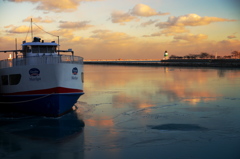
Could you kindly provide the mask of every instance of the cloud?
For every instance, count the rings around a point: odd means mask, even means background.
[[[183,40],[191,42],[199,41],[207,39],[209,37],[207,35],[201,34],[193,35],[195,34],[185,34],[181,35],[178,35],[174,36],[174,39],[177,40]]]
[[[206,17],[208,16],[202,17],[196,14],[186,14],[188,15],[177,16],[179,17],[171,16],[170,16],[166,22],[160,22],[157,24],[155,25],[162,29],[163,28],[167,28],[173,26],[180,26],[178,27],[185,26],[194,26],[207,25],[214,22],[223,22],[228,21],[228,22],[232,21],[236,21],[234,20],[227,19],[215,17]]]
[[[130,36],[128,34],[121,32],[117,32],[109,30],[95,30],[91,32],[93,34],[89,37],[87,37],[75,36],[71,38],[66,39],[67,41],[63,42],[65,43],[61,45],[63,49],[64,47],[62,45],[69,46],[71,46],[76,53],[77,56],[78,54],[82,56],[86,59],[110,59],[127,58],[125,57],[132,58],[136,57],[138,56],[134,56],[140,52],[138,50],[142,47],[138,47],[136,37]],[[143,44],[139,45],[143,47]]]
[[[163,15],[167,15],[170,13],[164,13],[158,12],[150,7],[150,6],[143,4],[138,4],[132,9],[131,14],[133,15],[147,17],[152,16]]]
[[[13,25],[7,25],[9,26],[4,26],[4,28],[11,28],[16,26]]]
[[[32,16],[28,17],[22,21],[25,22],[31,22],[31,18],[33,22],[38,23],[51,23],[55,21],[49,18],[50,17],[45,17],[45,19],[43,19],[43,18],[39,16],[40,17],[30,17]]]
[[[135,20],[139,19],[138,18],[134,16],[130,15],[132,14],[121,12],[123,11],[114,11],[113,13],[112,11],[111,18],[112,22],[115,23],[119,23],[123,25],[126,23],[124,22],[129,22]]]
[[[8,29],[7,32],[10,33],[28,33],[30,30],[29,26],[25,26],[25,25],[20,26],[8,25],[10,26],[6,26],[4,27]]]
[[[149,25],[151,25],[157,22],[159,20],[149,20],[149,21],[142,23],[141,22],[141,26],[145,27]]]
[[[229,39],[227,40],[223,40],[218,42],[218,44],[224,47],[225,47],[225,46],[233,49],[234,46],[238,46],[238,49],[235,50],[239,50],[240,48],[239,49],[240,44],[240,40],[236,39]]]
[[[155,32],[157,33],[153,33],[149,35],[144,35],[141,37],[157,37],[162,35],[161,32]]]
[[[231,39],[238,38],[234,35],[230,35],[226,37],[229,39]]]
[[[202,17],[196,14],[189,14],[185,15],[176,17],[174,16],[170,16],[166,22],[160,22],[157,24],[155,25],[161,29],[163,28],[167,28],[173,26],[180,26],[178,27],[185,26],[196,26],[207,25],[211,23],[216,22],[234,21],[236,20],[231,20],[222,18],[214,17],[206,17],[208,16]]]
[[[105,43],[112,44],[118,44],[127,43],[128,41],[133,39],[135,37],[132,37],[126,34],[127,33],[119,32],[115,32],[108,30],[97,30],[93,31],[94,36],[93,34],[91,37],[91,38],[95,38],[100,40]]]
[[[164,29],[158,32],[150,34],[151,35],[144,35],[144,37],[155,37],[164,35],[167,36],[172,36],[177,34],[189,32],[190,31],[184,28],[186,27],[180,26],[182,27],[176,26],[171,26],[169,27]]]
[[[72,37],[71,42],[77,43],[83,45],[95,45],[100,41],[97,39],[93,38],[89,38],[77,36],[73,38]]]
[[[167,36],[172,36],[176,34],[189,32],[190,31],[183,26],[171,26],[167,28],[162,30],[161,33],[162,34],[166,35]]]
[[[176,17],[174,16],[170,16],[166,22],[160,22],[155,25],[157,27],[160,29],[164,29],[161,32],[166,35],[168,36],[170,35],[174,35],[177,33],[181,33],[190,32],[184,27],[191,26],[198,26],[207,25],[214,22],[231,22],[236,20],[224,19],[225,18],[212,17],[206,17],[208,16],[202,17],[196,14],[186,14],[188,15],[184,15]]]
[[[166,15],[170,13],[165,13],[157,12],[149,6],[144,4],[137,4],[136,6],[128,12],[116,11],[112,12],[111,16],[110,20],[111,19],[113,23],[119,23],[124,26],[125,22],[130,22],[134,20],[138,21],[140,19],[137,17],[148,17],[153,16]],[[143,26],[150,25],[150,24],[145,23],[147,24],[142,24]]]
[[[19,3],[23,2],[27,2],[36,3],[37,5],[36,9],[41,10],[57,12],[69,12],[77,10],[77,8],[80,4],[81,2],[94,1],[100,1],[98,0],[7,0],[9,1]]]
[[[86,29],[94,26],[89,24],[88,25],[89,21],[74,22],[64,21],[60,21],[60,25],[59,27],[63,29],[63,28],[68,29]]]
[[[75,37],[74,36],[73,31],[75,30],[71,29],[60,29],[58,30],[57,30],[49,32],[51,34],[56,36],[60,36],[62,40],[62,37],[69,38]]]

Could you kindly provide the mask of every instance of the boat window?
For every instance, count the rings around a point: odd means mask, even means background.
[[[32,53],[39,53],[39,50],[38,46],[32,46]]]
[[[2,85],[8,85],[8,75],[2,75],[1,78]]]
[[[51,53],[55,53],[56,51],[56,46],[47,46],[48,52]]]
[[[84,82],[84,74],[85,73],[81,72],[81,78],[83,84]]]
[[[56,51],[56,46],[32,46],[32,53],[55,53]]]
[[[21,74],[13,74],[9,75],[9,81],[10,85],[16,85],[20,82],[21,78]]]
[[[48,53],[48,51],[47,46],[40,46],[40,53]]]

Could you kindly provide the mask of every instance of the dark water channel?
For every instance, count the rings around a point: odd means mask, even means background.
[[[116,66],[92,65],[84,65],[85,76],[84,81],[84,89],[85,93],[75,105],[79,108],[59,118],[51,118],[31,116],[19,114],[0,114],[0,159],[106,159],[110,158],[117,159],[133,159],[133,158],[144,159],[240,159],[240,69],[200,68],[154,67]]]

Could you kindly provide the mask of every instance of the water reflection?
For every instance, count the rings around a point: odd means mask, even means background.
[[[84,65],[85,78],[84,89],[85,93],[76,104],[78,109],[62,118],[19,117],[17,120],[0,116],[0,158],[79,158],[89,159],[96,158],[166,158],[170,159],[179,158],[199,158],[210,159],[214,158],[223,159],[227,158],[238,159],[240,156],[239,152],[240,142],[240,127],[239,123],[240,119],[240,99],[239,95],[240,91],[240,69],[188,68],[166,67],[145,67],[123,66]]]
[[[85,76],[86,81],[85,86],[85,90],[86,94],[84,95],[83,100],[90,104],[106,105],[107,104],[111,105],[109,109],[116,108],[122,109],[128,107],[132,107],[135,109],[142,109],[159,105],[159,103],[180,102],[186,102],[191,105],[196,105],[202,102],[214,101],[223,96],[236,96],[238,90],[233,89],[236,85],[239,86],[239,70],[229,70],[225,72],[226,78],[220,77],[218,73],[223,69],[212,69],[206,68],[202,69],[194,68],[179,68],[157,67],[135,67],[113,66],[95,66],[87,65],[85,68],[86,75]],[[221,87],[225,85],[228,87]],[[150,110],[146,110],[146,112]],[[113,114],[109,116],[115,115]]]
[[[87,66],[86,71],[86,77],[89,81],[85,85],[86,94],[94,96],[94,100],[97,100],[102,103],[112,102],[114,107],[118,108],[126,106],[121,103],[126,103],[134,107],[138,108],[146,106],[146,107],[154,105],[160,102],[162,103],[178,101],[186,101],[193,105],[200,102],[206,102],[209,100],[215,100],[214,97],[220,97],[226,95],[236,95],[234,94],[229,94],[228,90],[231,90],[234,85],[238,83],[239,74],[239,70],[231,70],[226,72],[226,78],[219,78],[219,72],[223,69],[191,69],[187,68],[149,67],[133,67],[103,66],[99,67],[93,66]],[[231,86],[228,88],[223,88],[223,85]],[[85,99],[89,97],[86,95]]]
[[[83,158],[84,154],[83,152],[84,136],[83,129],[85,125],[83,120],[79,119],[77,113],[73,112],[58,118],[50,118],[29,116],[20,114],[0,114],[0,158],[23,158],[27,159],[34,158],[40,159],[53,158],[62,159],[60,158],[65,158],[67,153],[68,158]],[[78,146],[78,151],[73,155],[65,152],[66,147],[65,146],[70,143],[73,146]],[[77,143],[72,141],[77,140]]]
[[[240,137],[238,133],[240,129],[238,122],[240,120],[239,109],[240,98],[238,97],[240,85],[240,69],[230,69],[201,68],[154,67],[115,66],[93,65],[86,65],[84,69],[85,73],[85,94],[77,104],[79,108],[78,113],[82,113],[86,126],[85,133],[86,143],[85,148],[92,150],[84,153],[90,158],[112,155],[115,158],[146,158],[160,156],[164,158],[227,158],[231,155],[232,158],[238,158],[240,155],[236,150],[239,145]],[[220,154],[219,144],[225,150]],[[207,156],[209,149],[213,152],[211,155]],[[180,147],[188,147],[185,151]],[[154,125],[158,129],[151,129]],[[227,143],[232,146],[223,146]]]

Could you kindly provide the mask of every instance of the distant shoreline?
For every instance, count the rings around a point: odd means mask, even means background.
[[[233,68],[240,68],[240,59],[168,59],[170,60],[152,61],[124,61],[120,60],[112,61],[84,61],[84,64],[90,64],[99,65],[97,64],[106,65],[122,65],[141,66],[171,66],[190,67],[214,67]]]

